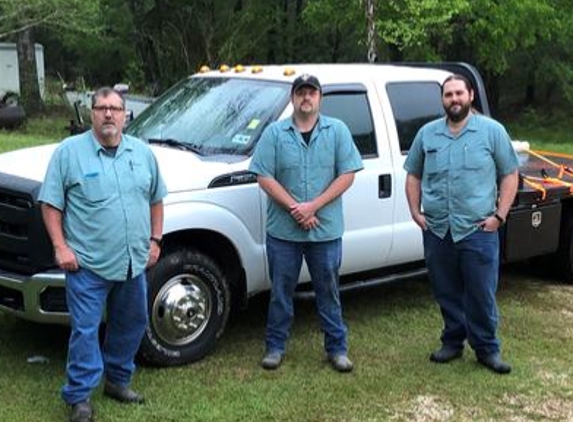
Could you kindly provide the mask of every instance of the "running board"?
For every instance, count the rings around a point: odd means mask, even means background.
[[[360,289],[364,289],[378,286],[384,284],[417,277],[422,276],[427,274],[427,268],[420,268],[418,269],[412,270],[394,274],[387,275],[382,277],[363,280],[359,280],[346,283],[339,286],[339,291],[343,292]],[[301,299],[305,300],[315,298],[315,293],[313,289],[308,291],[295,291],[294,296],[297,299]]]

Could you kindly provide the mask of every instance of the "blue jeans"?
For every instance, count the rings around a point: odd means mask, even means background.
[[[71,332],[69,342],[67,368],[67,382],[62,389],[62,398],[71,405],[84,401],[89,398],[92,390],[98,385],[104,370],[107,381],[119,385],[128,385],[135,368],[134,359],[147,325],[147,290],[145,273],[123,282],[106,281],[89,270],[81,268],[78,272],[66,272],[66,297],[71,319]],[[102,349],[100,350],[98,333],[104,310],[107,314],[107,322],[106,333]]]
[[[324,347],[329,356],[347,353],[347,330],[343,321],[338,286],[338,272],[341,264],[342,244],[341,239],[323,242],[291,242],[267,236],[266,243],[270,275],[272,282],[271,300],[269,306],[266,333],[266,351],[284,353],[286,349],[286,343],[294,315],[293,304],[293,295],[299,279],[303,256],[307,263],[316,297],[316,304],[325,336]]]
[[[454,244],[449,232],[443,240],[427,229],[423,234],[426,264],[436,300],[440,307],[444,322],[441,340],[444,346],[461,350],[466,339],[477,355],[482,356],[499,353],[500,343],[496,336],[498,321],[498,314],[495,294],[497,290],[499,269],[499,237],[497,232],[477,231]]]

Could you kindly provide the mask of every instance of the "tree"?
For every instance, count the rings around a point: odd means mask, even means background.
[[[0,39],[11,39],[16,38],[19,63],[19,74],[21,90],[20,95],[20,100],[29,114],[33,114],[42,110],[42,101],[39,89],[35,56],[34,29],[41,27],[50,27],[60,30],[71,31],[94,31],[95,27],[91,26],[98,15],[98,1],[83,2],[82,0],[28,0],[24,3],[10,0],[0,0]]]
[[[17,51],[19,71],[20,91],[20,97],[27,113],[33,115],[43,111],[43,104],[40,93],[37,71],[35,44],[33,41],[33,29],[29,27],[18,32],[17,45]]]
[[[301,31],[306,39],[313,41],[305,43],[315,48],[302,52],[306,57],[306,61],[318,62],[325,61],[330,62],[353,61],[367,61],[366,35],[367,31],[366,10],[362,0],[316,0],[309,2],[303,13],[303,23],[309,30]],[[298,28],[299,32],[303,28]]]
[[[411,59],[420,60],[439,60],[442,47],[452,42],[455,28],[452,24],[458,16],[462,16],[470,11],[471,0],[396,0],[388,2],[379,0],[376,6],[377,26],[379,35],[388,47],[387,56],[391,61]]]

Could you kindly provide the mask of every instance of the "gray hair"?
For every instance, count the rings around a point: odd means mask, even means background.
[[[121,100],[122,106],[125,110],[125,100],[123,94],[117,90],[113,88],[105,86],[98,89],[96,91],[93,95],[91,100],[91,104],[92,108],[96,105],[97,101],[100,97],[105,98],[113,94],[117,95]]]

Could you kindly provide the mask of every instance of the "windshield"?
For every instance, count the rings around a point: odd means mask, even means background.
[[[250,155],[263,129],[279,116],[288,103],[290,86],[282,83],[243,79],[197,77],[181,81],[159,98],[129,125],[125,132],[150,142],[162,144],[169,147],[177,147],[193,151],[202,156],[225,154],[232,155]]]

